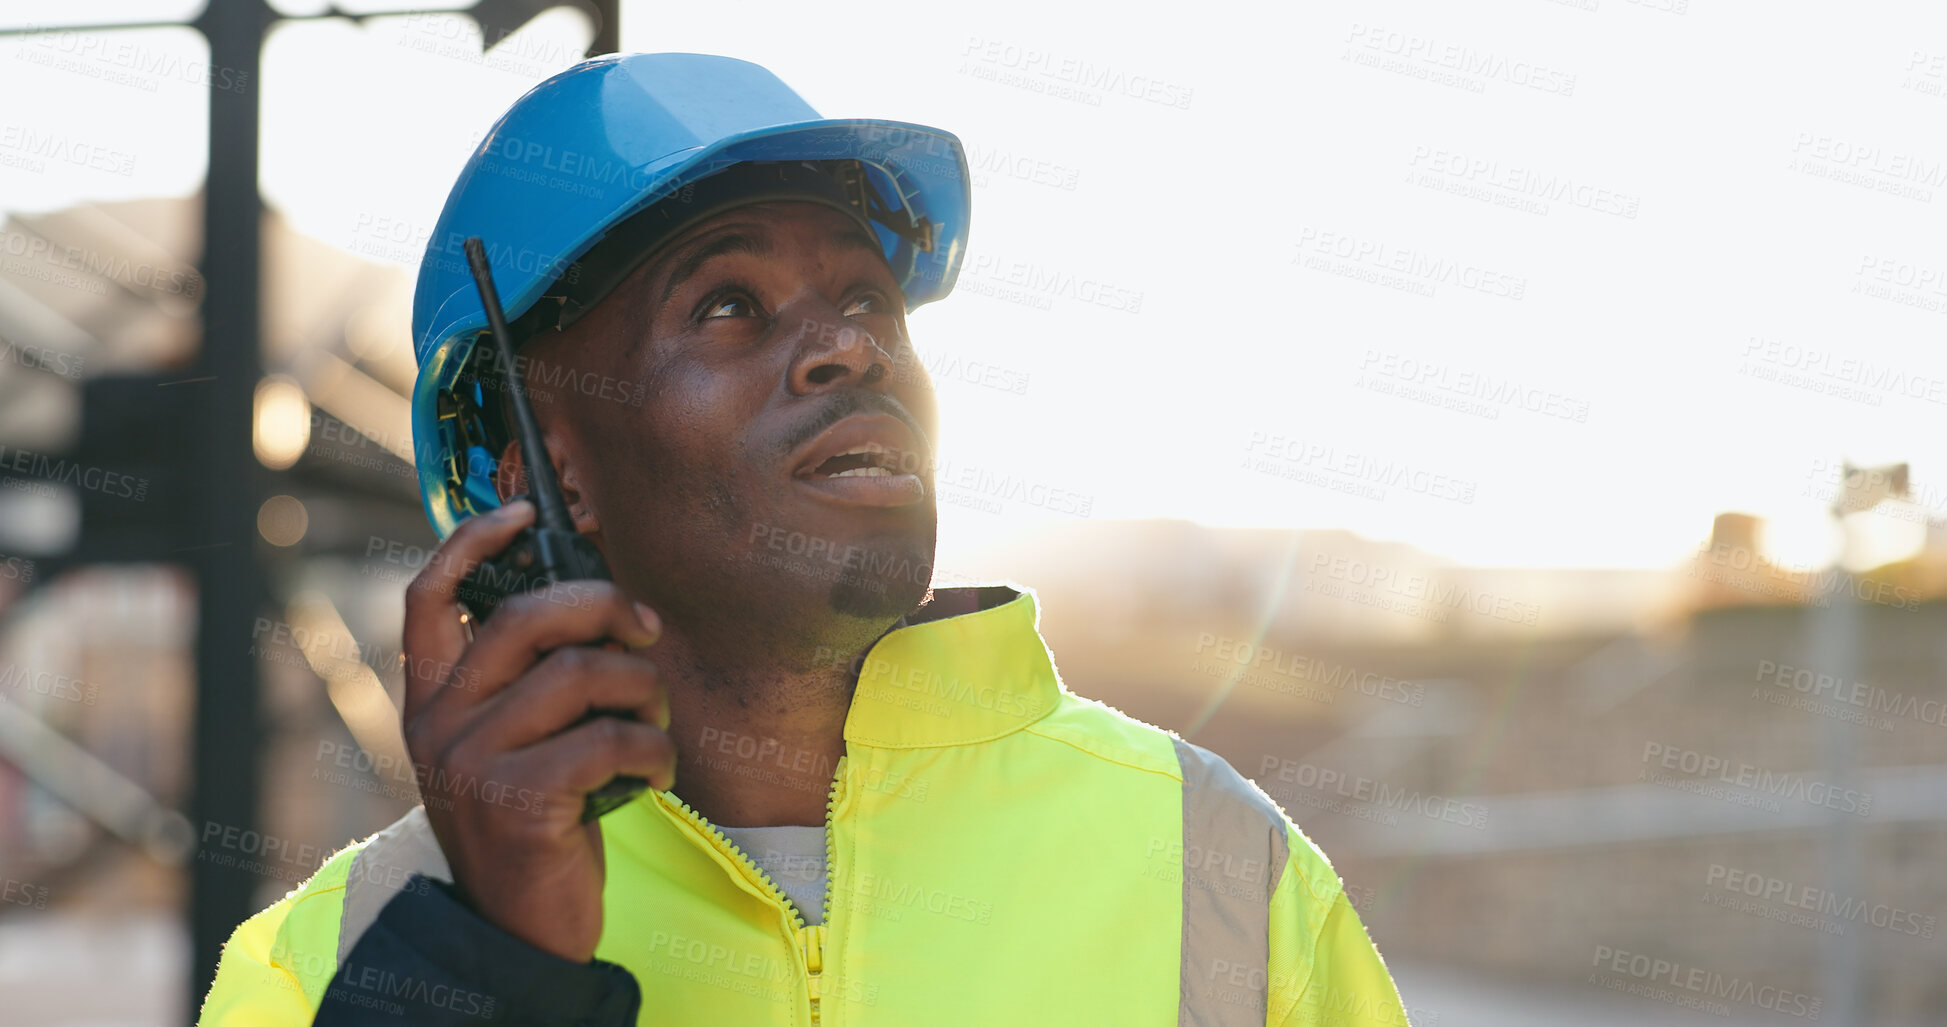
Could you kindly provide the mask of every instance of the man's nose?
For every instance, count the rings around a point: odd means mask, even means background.
[[[890,382],[895,358],[872,334],[827,303],[807,304],[794,313],[799,332],[790,378],[793,391],[802,394],[837,384],[873,386],[883,389]]]

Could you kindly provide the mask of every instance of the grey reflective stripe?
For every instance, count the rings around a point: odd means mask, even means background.
[[[1204,748],[1176,739],[1175,748],[1183,775],[1183,901],[1179,1027],[1263,1027],[1268,1015],[1269,903],[1288,860],[1289,842],[1282,814],[1265,794],[1219,757]]]
[[[374,923],[386,904],[405,887],[414,872],[449,883],[452,879],[450,868],[432,831],[423,806],[419,806],[371,838],[354,857],[347,876],[338,937],[337,964],[341,969],[360,936]]]

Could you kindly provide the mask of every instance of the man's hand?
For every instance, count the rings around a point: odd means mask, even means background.
[[[652,644],[660,633],[659,618],[606,581],[558,582],[548,594],[512,596],[468,639],[455,589],[481,560],[505,548],[535,515],[525,500],[462,523],[408,588],[403,637],[407,671],[403,729],[433,831],[452,869],[458,893],[483,917],[528,943],[568,960],[588,963],[601,932],[604,870],[600,825],[580,822],[584,796],[619,774],[643,777],[660,790],[674,785],[675,749],[667,734],[668,706],[651,662],[633,653],[596,648],[607,640],[635,648]],[[580,722],[594,709],[631,711],[634,721],[605,715]]]

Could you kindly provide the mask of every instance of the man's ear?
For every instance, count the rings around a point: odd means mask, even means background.
[[[543,440],[556,469],[563,497],[578,533],[585,535],[596,535],[600,529],[599,520],[579,490],[575,462],[565,459],[564,447],[558,444],[554,437],[543,432]],[[529,487],[523,451],[517,438],[509,441],[503,451],[494,475],[496,493],[503,504],[514,496],[526,493]]]

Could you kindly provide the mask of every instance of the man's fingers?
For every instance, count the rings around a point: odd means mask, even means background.
[[[613,639],[633,648],[651,645],[660,634],[660,622],[648,608],[632,602],[617,586],[605,581],[583,580],[553,583],[547,591],[533,595],[516,596],[500,604],[490,621],[482,625],[455,667],[451,678],[467,685],[447,701],[473,705],[499,692],[548,652],[567,646],[587,645]]]
[[[594,710],[627,710],[643,723],[666,728],[669,715],[668,702],[656,678],[654,665],[642,656],[583,646],[571,646],[555,650],[524,675],[520,687],[502,691],[471,729],[469,742],[491,751],[509,751],[527,747],[572,725]]]
[[[522,499],[485,515],[472,517],[461,523],[407,588],[402,643],[409,660],[405,694],[405,710],[408,717],[433,693],[440,681],[411,673],[410,666],[453,667],[467,646],[467,635],[461,621],[456,587],[481,560],[505,549],[520,530],[533,522],[534,506]]]
[[[503,763],[517,768],[522,780],[533,781],[550,796],[572,801],[578,817],[583,796],[618,776],[632,776],[647,779],[653,789],[666,790],[674,785],[676,752],[674,744],[664,731],[648,724],[603,715],[513,754]]]

